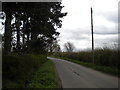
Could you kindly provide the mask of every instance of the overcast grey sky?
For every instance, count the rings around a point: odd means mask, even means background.
[[[72,42],[75,46],[77,51],[78,50],[83,50],[89,48],[91,48],[91,29],[90,8],[92,4],[93,10],[93,15],[94,27],[94,31],[95,47],[101,47],[106,45],[109,46],[113,46],[113,44],[116,44],[118,39],[118,4],[119,0],[62,0],[62,4],[65,6],[62,11],[63,12],[68,12],[68,14],[67,16],[63,18],[62,28],[58,29],[58,30],[60,33],[60,35],[58,39],[59,41],[60,47],[61,45],[62,50],[64,50],[64,43],[68,42]],[[2,27],[0,24],[0,29],[2,29]]]
[[[94,31],[95,47],[101,47],[106,45],[108,46],[112,46],[117,43],[118,37],[118,4],[119,0],[83,0],[62,0],[62,4],[65,6],[62,11],[63,12],[68,12],[68,15],[63,19],[62,28],[58,29],[58,30],[60,33],[59,39],[59,43],[63,51],[64,49],[64,43],[68,42],[72,42],[75,46],[77,50],[81,50],[89,48],[91,48],[91,29],[90,8],[92,4],[93,9],[93,13]]]

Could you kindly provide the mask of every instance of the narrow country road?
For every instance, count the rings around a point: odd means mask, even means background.
[[[62,88],[118,88],[118,78],[116,77],[111,76],[100,72],[86,67],[80,65],[67,61],[55,58],[49,57],[47,58],[51,60],[55,63],[56,69],[58,73],[60,80],[61,80]]]

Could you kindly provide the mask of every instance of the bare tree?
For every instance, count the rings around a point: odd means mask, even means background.
[[[75,48],[73,44],[74,43],[68,42],[64,44],[64,46],[67,52],[73,52],[73,51]]]
[[[47,51],[52,53],[53,52],[61,52],[61,50],[60,46],[57,41],[52,41],[52,43],[48,44]]]

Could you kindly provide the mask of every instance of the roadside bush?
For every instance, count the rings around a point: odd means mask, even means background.
[[[2,74],[3,78],[3,86],[1,87],[6,88],[12,88],[19,87],[17,88],[27,87],[25,86],[28,82],[29,83],[30,78],[32,78],[32,75],[33,77],[35,71],[47,60],[45,55],[33,55],[29,54],[23,55],[12,54],[8,56],[3,56],[2,59],[3,57],[2,62],[2,69],[3,73],[2,71],[3,76]]]
[[[118,66],[118,51],[117,50],[113,50],[106,48],[102,49],[96,49],[94,52],[94,63],[98,65],[105,66],[107,66],[117,68]],[[89,62],[92,63],[92,52],[90,51],[83,51],[79,52],[70,52],[72,53],[68,52],[54,53],[54,56],[66,58],[71,59],[77,60],[85,62]]]
[[[101,65],[104,66],[117,67],[118,63],[118,51],[117,50],[103,49],[98,49],[96,50],[95,51],[95,56],[94,54],[95,58],[95,64]]]

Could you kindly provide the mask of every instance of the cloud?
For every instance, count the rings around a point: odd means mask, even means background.
[[[63,24],[62,28],[57,31],[60,31],[60,39],[59,43],[63,49],[63,44],[69,41],[69,42],[73,42],[71,43],[75,44],[76,48],[79,49],[91,48],[91,20],[90,5],[91,7],[89,0],[73,0],[69,1],[65,0],[62,0],[65,7],[63,11],[68,12],[68,14],[63,20]],[[117,44],[118,30],[118,0],[92,0],[91,3],[92,3],[93,11],[93,17],[94,33],[95,47],[102,45],[105,45],[102,43],[106,43],[108,44],[116,42]]]
[[[90,31],[91,30],[87,30],[83,28],[79,28],[77,29],[63,29],[65,30],[61,31],[60,36],[62,38],[70,40],[72,39],[73,40],[80,40],[85,39],[83,40],[89,39]]]
[[[115,11],[116,12],[112,12],[109,14],[108,15],[106,18],[109,20],[107,21],[110,21],[114,23],[118,24],[118,13]]]
[[[94,30],[94,34],[99,34],[106,35],[113,34],[117,34],[118,36],[118,27],[116,26],[112,27],[100,26],[95,26]]]
[[[101,46],[101,47],[106,45],[110,46],[116,44],[118,44],[118,35],[112,34],[114,35],[97,35],[93,36],[95,37],[95,44],[96,48],[97,46]]]
[[[95,15],[101,17],[105,17],[103,18],[107,19],[107,21],[114,23],[116,23],[117,25],[118,21],[118,9],[117,9],[113,11],[102,11],[100,10],[95,12]]]

